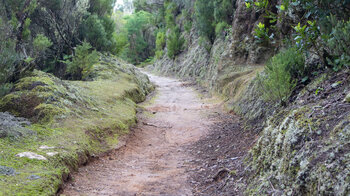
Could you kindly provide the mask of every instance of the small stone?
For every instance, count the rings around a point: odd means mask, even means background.
[[[44,150],[50,149],[54,149],[56,147],[51,147],[43,145],[44,146],[40,146],[39,149]]]
[[[26,179],[32,180],[36,180],[41,178],[41,177],[36,175],[32,175],[30,176]]]
[[[56,152],[47,152],[49,153],[45,153],[49,156],[54,156],[60,153]]]
[[[20,157],[22,157],[20,158],[25,157],[31,159],[43,160],[47,160],[47,158],[41,155],[35,154],[37,153],[29,152],[22,152],[24,153],[20,153],[15,156]]]
[[[344,100],[344,102],[350,103],[350,93],[348,93]]]
[[[335,83],[334,83],[330,86],[333,88],[335,88],[341,83],[337,82]]]

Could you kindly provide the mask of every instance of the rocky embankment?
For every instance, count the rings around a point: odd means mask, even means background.
[[[117,147],[120,136],[127,134],[130,126],[136,124],[136,103],[143,101],[147,95],[153,88],[147,76],[138,71],[135,67],[111,57],[102,56],[100,62],[94,66],[94,70],[90,75],[89,81],[64,81],[52,75],[40,71],[36,71],[18,81],[11,93],[0,100],[0,111],[6,112],[0,114],[0,195],[55,195],[65,180],[69,179],[70,173],[75,170],[81,165],[87,164],[90,159]]]
[[[244,1],[238,0],[235,5],[235,13],[233,19],[231,31],[216,38],[213,44],[203,42],[193,26],[190,32],[182,31],[187,44],[184,51],[173,60],[165,55],[147,68],[168,75],[175,75],[181,78],[194,81],[213,93],[224,97],[228,109],[244,118],[246,130],[260,135],[256,143],[246,155],[244,171],[240,177],[233,178],[227,184],[233,189],[238,188],[248,195],[350,195],[350,145],[349,141],[350,105],[349,99],[350,83],[349,69],[337,72],[327,69],[319,70],[307,84],[299,84],[292,94],[287,106],[281,106],[274,102],[269,102],[263,99],[256,77],[259,72],[263,71],[266,60],[274,54],[278,46],[262,47],[255,43],[253,37],[254,26],[264,20],[263,16],[247,9]],[[279,21],[276,26],[281,33],[276,39],[277,41],[290,36],[292,29],[284,23]],[[318,60],[310,57],[306,59],[306,67],[316,66]],[[288,14],[287,19],[294,21],[301,20],[297,12]],[[178,26],[183,27],[182,15],[178,15],[176,22]],[[246,179],[247,185],[242,186],[242,178]],[[231,137],[235,137],[234,129]],[[279,6],[279,2],[273,2]]]

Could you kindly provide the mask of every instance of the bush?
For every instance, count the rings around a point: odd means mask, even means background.
[[[69,60],[63,61],[67,64],[67,68],[66,73],[70,75],[71,79],[75,79],[77,80],[84,79],[82,80],[87,79],[87,78],[91,72],[94,64],[98,62],[99,58],[98,54],[95,50],[91,51],[92,46],[89,43],[85,42],[83,44],[76,47],[75,52],[75,56],[71,59],[73,60]]]
[[[163,50],[165,46],[166,42],[165,38],[166,36],[164,32],[161,31],[157,33],[156,40],[156,48],[157,52],[159,50]]]
[[[156,51],[155,55],[156,59],[160,59],[162,56],[163,58],[164,52],[163,50],[159,51]]]
[[[167,54],[170,59],[174,59],[176,55],[178,55],[182,51],[185,40],[181,35],[181,33],[179,27],[177,27],[173,29],[169,36],[167,40],[167,46],[168,52]]]
[[[208,38],[211,42],[213,42],[215,38],[215,26],[213,25],[215,20],[213,12],[214,8],[214,5],[212,0],[197,0],[195,3],[195,12],[197,28],[199,32],[200,36],[204,36]]]
[[[330,55],[332,55],[332,59],[328,58],[328,63],[332,65],[334,70],[337,71],[344,67],[350,68],[350,21],[345,22],[343,21],[338,21],[332,16],[331,15],[330,20],[331,24],[333,27],[329,37],[326,43],[329,51]]]
[[[269,28],[266,28],[265,25],[260,22],[255,28],[254,31],[254,36],[257,42],[261,44],[265,44],[265,45],[269,43],[270,38],[268,34],[269,32]]]
[[[163,55],[164,54],[163,50],[166,44],[166,38],[165,38],[166,36],[164,32],[162,31],[161,31],[157,33],[156,40],[156,50],[155,55],[156,59],[160,59]]]
[[[296,75],[302,75],[304,71],[304,61],[301,54],[297,52],[296,48],[292,48],[281,52],[276,55],[269,60],[265,68],[265,75],[258,75],[258,80],[262,87],[262,92],[266,100],[275,101],[280,101],[281,105],[286,105],[288,99],[295,87],[297,83]]]
[[[217,36],[219,36],[225,29],[229,27],[229,25],[225,22],[221,22],[217,24],[215,30],[216,37]]]
[[[136,64],[138,64],[144,61],[149,57],[154,55],[154,45],[150,45],[148,42],[152,36],[154,39],[154,33],[149,30],[152,26],[152,21],[154,20],[153,15],[144,11],[140,11],[136,13],[125,17],[126,22],[125,29],[127,30],[129,46],[126,50],[126,55],[129,62]]]
[[[176,9],[176,4],[173,2],[167,2],[164,4],[165,10],[165,18],[166,26],[167,28],[171,28],[175,27],[176,23],[175,25],[175,17],[176,11],[177,7]]]
[[[188,20],[189,21],[186,21],[185,25],[184,23],[184,28],[187,33],[191,33],[190,32],[192,28],[192,22]]]
[[[13,74],[15,70],[15,66],[16,62],[20,60],[20,56],[16,53],[15,48],[15,41],[10,38],[8,38],[2,39],[4,38],[1,31],[1,27],[0,30],[0,85],[1,85],[8,81],[8,80]]]
[[[52,42],[45,36],[43,34],[39,34],[34,40],[33,42],[33,46],[36,54],[39,54],[43,52],[48,49],[48,48],[52,46]]]
[[[8,94],[8,92],[9,94],[12,88],[13,88],[13,84],[11,83],[2,83],[4,84],[0,84],[0,98]]]
[[[83,40],[87,41],[94,47],[98,50],[101,51],[115,53],[117,52],[117,44],[115,39],[113,39],[113,35],[115,27],[115,24],[113,20],[108,17],[98,17],[98,15],[94,14],[92,15],[91,15],[86,19],[82,25],[81,30],[83,36]]]

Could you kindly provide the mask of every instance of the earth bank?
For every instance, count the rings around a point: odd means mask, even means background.
[[[55,195],[65,180],[69,180],[71,171],[77,170],[79,166],[87,164],[89,160],[118,147],[119,137],[128,133],[129,128],[136,123],[136,103],[143,101],[148,93],[152,91],[153,87],[147,77],[132,66],[112,57],[102,56],[99,63],[95,65],[89,81],[63,81],[50,74],[39,71],[35,71],[15,84],[15,88],[11,93],[0,100],[0,111],[6,111],[11,113],[0,113],[3,120],[0,124],[0,195]]]

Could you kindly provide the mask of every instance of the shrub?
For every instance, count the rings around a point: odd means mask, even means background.
[[[171,28],[175,27],[176,23],[175,25],[175,14],[177,7],[176,9],[176,4],[173,2],[167,2],[164,4],[165,10],[165,18],[166,26],[167,28]]]
[[[151,26],[154,19],[152,14],[144,11],[140,11],[136,13],[125,17],[126,22],[125,29],[127,30],[129,46],[126,50],[126,55],[129,62],[136,64],[138,64],[144,61],[149,57],[154,55],[154,45],[149,45],[148,41],[150,37],[154,37],[154,32],[149,31]]]
[[[199,32],[200,36],[204,36],[208,38],[211,42],[213,42],[215,38],[215,26],[213,25],[215,20],[213,12],[214,8],[214,5],[212,0],[197,0],[195,3],[195,12],[197,28]]]
[[[287,100],[296,86],[297,80],[294,76],[299,75],[304,71],[304,61],[301,54],[297,52],[296,48],[292,48],[281,52],[276,55],[269,60],[265,68],[265,75],[258,75],[258,80],[261,85],[262,89],[261,89],[265,99],[272,101],[279,101],[283,105],[287,104]]]
[[[230,23],[233,17],[234,11],[234,7],[235,1],[229,0],[215,0],[214,3],[214,15],[216,23],[221,22],[223,22]]]
[[[161,31],[157,33],[156,40],[156,50],[155,55],[156,59],[160,59],[163,55],[164,54],[163,50],[165,46],[166,42],[166,38],[165,38],[166,36],[164,32],[162,31]]]
[[[115,39],[113,39],[113,35],[115,31],[115,24],[113,20],[108,17],[99,17],[98,15],[94,14],[92,15],[91,15],[86,19],[82,25],[81,30],[82,36],[83,34],[83,38],[87,41],[94,47],[98,50],[100,51],[116,53],[117,47],[117,43]]]
[[[69,74],[72,79],[78,79],[76,80],[84,79],[82,80],[87,79],[87,78],[92,70],[94,64],[98,62],[99,58],[98,54],[95,50],[91,51],[92,46],[89,43],[85,42],[83,44],[76,47],[75,52],[75,56],[71,59],[73,60],[68,60],[64,61],[67,65],[67,71],[66,69],[67,74]]]
[[[168,52],[167,54],[169,58],[174,59],[176,55],[177,55],[182,51],[185,40],[181,35],[181,33],[179,27],[177,27],[173,29],[169,36],[167,40],[167,46]]]
[[[165,46],[166,42],[165,38],[166,36],[164,32],[162,31],[161,31],[157,33],[156,40],[156,50],[162,50]]]
[[[217,24],[215,30],[216,37],[217,36],[219,36],[225,29],[229,27],[229,25],[225,22],[221,22]]]
[[[190,32],[192,28],[192,22],[188,20],[189,21],[186,21],[185,25],[184,23],[184,28],[187,33],[191,33]]]
[[[164,52],[163,50],[159,51],[156,51],[155,55],[156,59],[160,59],[162,56],[163,58]]]
[[[11,83],[2,83],[4,84],[0,84],[0,98],[8,94],[8,92],[9,94],[12,88],[13,88],[13,84]]]
[[[34,40],[33,42],[33,46],[36,54],[39,54],[43,52],[48,49],[48,48],[52,46],[52,42],[45,36],[43,34],[39,34]]]
[[[20,59],[19,55],[16,53],[15,48],[15,40],[14,40],[9,37],[11,30],[6,22],[3,21],[1,17],[0,18],[0,97],[1,97],[9,93],[13,86],[13,84],[9,83],[8,84],[9,80],[14,73],[16,64]]]
[[[332,65],[334,70],[337,71],[344,67],[350,68],[350,21],[345,22],[343,21],[338,21],[332,16],[331,15],[330,20],[331,24],[333,27],[329,37],[326,43],[327,46],[330,54],[332,55],[332,59],[328,58],[328,63]]]
[[[256,39],[258,43],[265,44],[267,44],[268,43],[270,38],[268,34],[269,33],[269,29],[265,27],[265,24],[262,24],[261,22],[255,27],[254,32],[255,39]]]

